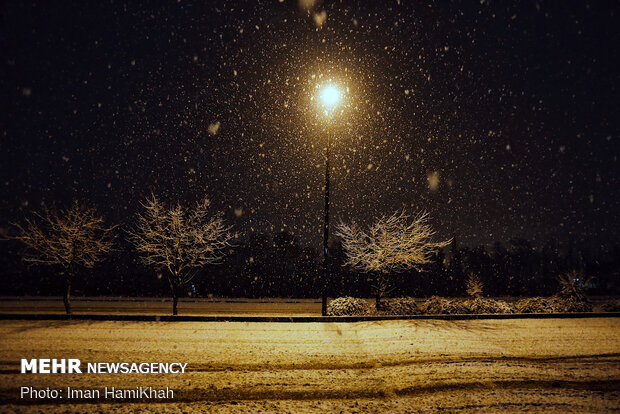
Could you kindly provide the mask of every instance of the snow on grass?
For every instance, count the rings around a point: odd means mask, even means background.
[[[144,385],[175,388],[182,405],[161,403],[155,411],[175,410],[180,407],[189,412],[200,407],[233,412],[264,410],[302,412],[343,410],[365,412],[384,410],[401,412],[443,408],[450,410],[476,411],[474,407],[490,410],[521,411],[541,404],[545,411],[577,410],[604,411],[620,408],[620,396],[616,391],[620,382],[620,319],[614,318],[579,319],[437,321],[433,320],[360,322],[356,323],[121,322],[57,321],[0,321],[0,401],[16,403],[20,385],[66,387],[129,387]],[[114,362],[137,361],[188,362],[189,373],[181,375],[17,375],[19,359],[35,357],[78,358],[85,362],[106,361]],[[130,411],[147,405],[115,403],[98,405],[74,404],[69,410]],[[0,411],[45,408],[12,405]],[[359,406],[350,406],[359,400]]]

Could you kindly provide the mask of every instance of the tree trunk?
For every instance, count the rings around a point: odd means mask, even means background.
[[[63,298],[64,305],[66,312],[68,315],[72,313],[71,310],[70,296],[71,290],[71,285],[73,273],[73,271],[69,269],[65,275],[65,286]]]
[[[175,317],[178,313],[178,284],[176,280],[176,275],[172,274],[170,274],[168,278],[169,283],[171,290],[173,302],[173,306],[172,313]]]
[[[321,304],[322,304],[321,308],[321,312],[322,316],[326,316],[327,314],[327,297],[325,293],[322,294],[322,299]]]
[[[176,293],[176,289],[174,289],[173,292],[173,314],[174,316],[178,315],[178,297]]]
[[[374,276],[375,286],[375,302],[376,310],[378,311],[382,310],[382,306],[381,299],[383,297],[386,290],[386,281],[384,276],[381,272],[376,272]]]
[[[172,313],[174,316],[178,315],[178,288],[177,283],[171,280],[170,284],[172,292],[173,306]]]

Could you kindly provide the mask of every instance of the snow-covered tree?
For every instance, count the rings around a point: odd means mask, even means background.
[[[61,265],[64,269],[64,279],[65,285],[63,299],[66,313],[71,315],[71,307],[70,298],[72,281],[79,266],[91,268],[104,259],[106,254],[112,250],[114,236],[112,232],[114,227],[105,227],[103,219],[97,213],[95,209],[82,205],[75,200],[69,209],[49,209],[44,205],[42,213],[34,213],[33,218],[27,218],[24,224],[14,224],[17,231],[15,238],[23,243],[26,247],[23,256],[24,261],[34,265]]]
[[[129,233],[129,238],[137,250],[143,263],[159,271],[164,270],[167,275],[173,299],[173,315],[177,315],[178,298],[182,287],[192,280],[197,269],[208,264],[216,263],[224,257],[226,248],[230,246],[231,235],[221,214],[209,215],[210,201],[206,198],[191,209],[187,209],[178,204],[174,206],[166,206],[153,195],[143,203],[144,211],[137,216],[136,225]]]
[[[483,296],[484,285],[482,281],[479,276],[472,272],[470,272],[466,284],[466,291],[469,296],[473,298],[479,298]]]
[[[336,235],[341,238],[346,257],[345,264],[358,271],[372,275],[373,287],[375,293],[377,310],[381,307],[381,297],[387,293],[390,283],[390,278],[394,273],[411,269],[422,270],[422,265],[430,263],[435,252],[446,245],[451,241],[432,242],[431,238],[435,233],[428,223],[428,214],[423,212],[413,216],[408,216],[403,210],[388,216],[381,217],[366,230],[362,230],[354,223],[350,225],[338,224]]]

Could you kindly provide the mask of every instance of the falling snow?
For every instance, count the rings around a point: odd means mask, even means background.
[[[323,215],[324,161],[327,135],[331,136],[331,218],[366,223],[404,207],[431,212],[438,235],[471,247],[522,238],[539,247],[551,240],[596,248],[614,245],[619,231],[617,109],[618,57],[608,45],[619,44],[618,6],[584,3],[557,8],[549,4],[491,2],[449,3],[390,2],[380,7],[370,2],[329,2],[300,0],[271,2],[184,2],[146,4],[123,1],[81,5],[12,2],[4,8],[3,74],[2,175],[2,229],[42,203],[64,205],[76,197],[93,203],[111,223],[127,223],[152,191],[169,202],[192,203],[208,195],[243,240],[283,228],[303,246],[320,251]],[[327,119],[316,98],[317,89],[331,82],[342,91],[341,102]]]
[[[211,123],[208,127],[208,133],[211,135],[216,135],[218,132],[221,125],[221,124],[218,120],[217,122]]]

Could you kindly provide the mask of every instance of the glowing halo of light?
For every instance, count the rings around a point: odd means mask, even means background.
[[[320,99],[323,105],[327,108],[331,108],[335,106],[340,102],[341,98],[341,93],[339,89],[332,85],[328,85],[322,89],[320,95]]]

